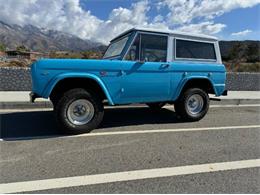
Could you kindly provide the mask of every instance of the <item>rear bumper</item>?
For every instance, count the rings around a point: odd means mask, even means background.
[[[30,102],[33,103],[34,103],[34,102],[36,98],[40,97],[40,96],[33,92],[30,92],[29,97],[30,95]]]

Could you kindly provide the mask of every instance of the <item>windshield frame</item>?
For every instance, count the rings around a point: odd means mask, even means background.
[[[129,41],[130,43],[133,37],[132,34],[133,36],[133,32],[128,32],[128,33],[124,35],[119,37],[112,40],[106,50],[103,56],[103,59],[112,59],[123,58],[125,51],[128,47],[129,45]],[[125,38],[127,37],[128,37],[128,38],[124,46],[123,47],[122,52],[121,50],[120,54],[112,56],[105,57],[105,55],[111,46],[113,44],[120,41]]]

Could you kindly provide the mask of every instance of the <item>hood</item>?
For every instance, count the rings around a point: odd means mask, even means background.
[[[115,63],[119,61],[120,60],[116,60],[98,59],[41,59],[36,62],[37,66],[37,69],[54,70],[80,70],[85,69],[83,70],[90,69],[96,69],[103,68],[108,64]]]

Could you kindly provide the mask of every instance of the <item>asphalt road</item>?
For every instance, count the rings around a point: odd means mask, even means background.
[[[167,107],[158,112],[154,112],[144,107],[134,108],[130,107],[113,109],[107,108],[102,126],[88,134],[80,136],[69,136],[61,135],[57,129],[53,115],[51,111],[24,110],[8,111],[0,110],[1,139],[0,146],[1,151],[0,160],[0,192],[20,192],[29,191],[29,193],[260,193],[260,105],[241,107],[212,107],[206,117],[198,122],[188,123],[180,121],[172,110]]]

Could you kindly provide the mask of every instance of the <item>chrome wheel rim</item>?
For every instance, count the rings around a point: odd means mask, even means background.
[[[79,99],[77,100],[72,102],[69,106],[67,110],[67,116],[70,122],[75,125],[83,125],[89,123],[94,116],[95,110],[93,104],[89,101],[85,99]]]
[[[196,115],[200,113],[203,109],[204,103],[203,97],[202,96],[198,94],[193,94],[195,95],[191,95],[188,99],[186,105],[187,103],[187,108],[189,113],[192,115]]]

